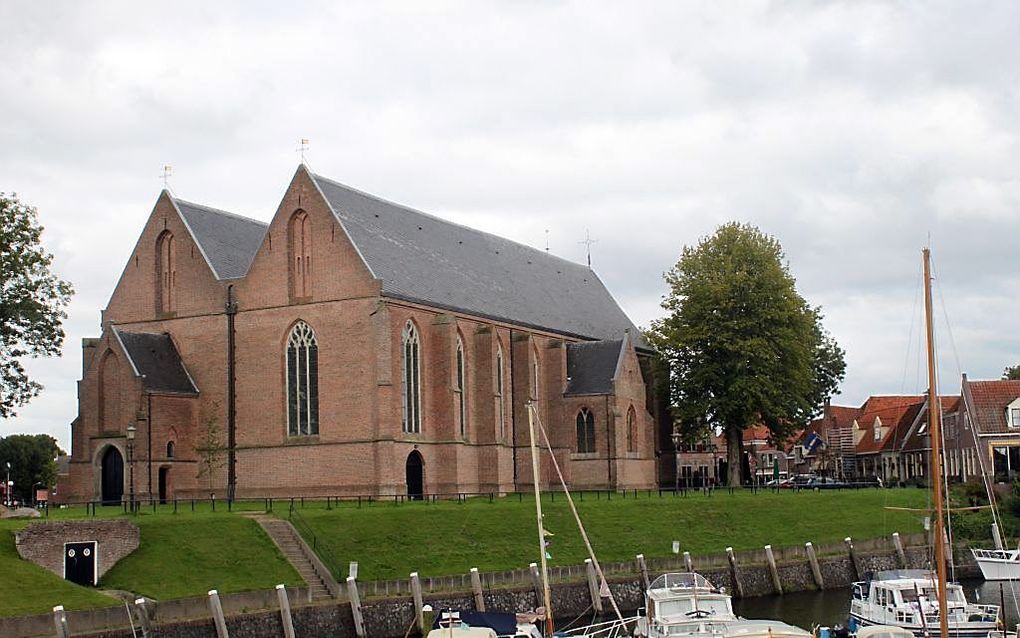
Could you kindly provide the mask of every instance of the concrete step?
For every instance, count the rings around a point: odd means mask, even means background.
[[[309,588],[312,599],[331,598],[330,593],[325,581],[316,571],[311,561],[306,557],[300,540],[292,526],[287,521],[265,516],[253,517],[272,539],[278,548]]]

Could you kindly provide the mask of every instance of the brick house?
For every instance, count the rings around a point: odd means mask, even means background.
[[[668,438],[668,413],[651,380],[653,354],[593,270],[499,237],[461,226],[378,198],[313,174],[302,164],[295,173],[270,224],[177,199],[162,191],[102,316],[102,335],[83,341],[83,368],[68,471],[56,491],[62,501],[123,498],[133,469],[136,495],[161,499],[210,494],[242,496],[448,493],[524,489],[531,481],[527,405],[532,400],[570,484],[581,487],[640,488],[657,484],[660,441]],[[542,464],[542,482],[555,480],[547,457]]]
[[[964,436],[972,438],[977,435],[976,453],[971,457],[963,460],[970,475],[979,475],[983,471],[991,474],[995,482],[1006,482],[1014,480],[1020,471],[1020,380],[982,380],[970,381],[964,373],[961,384],[962,399],[960,409],[965,430]]]

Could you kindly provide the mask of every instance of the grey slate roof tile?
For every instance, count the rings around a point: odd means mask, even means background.
[[[175,198],[174,200],[185,222],[219,280],[244,277],[262,241],[268,225],[262,222],[212,208]]]
[[[568,380],[565,395],[609,394],[613,391],[612,382],[624,342],[623,339],[586,342],[567,343],[567,370]]]
[[[168,334],[138,333],[126,332],[115,328],[118,337],[134,367],[143,379],[143,385],[146,390],[152,392],[167,392],[185,394],[197,394],[198,390],[189,375],[171,339]]]
[[[638,332],[592,269],[515,242],[454,223],[373,196],[314,174],[314,179],[376,278],[381,279],[384,295],[594,340],[618,338],[629,328],[639,347],[644,345]]]

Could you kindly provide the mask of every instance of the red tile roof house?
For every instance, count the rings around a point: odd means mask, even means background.
[[[898,463],[901,445],[910,426],[924,402],[924,396],[914,395],[910,396],[872,396],[862,405],[860,415],[855,419],[853,427],[857,462],[857,478],[879,477],[886,483],[899,481]]]
[[[969,433],[969,428],[961,427],[962,421],[960,417],[961,396],[940,396],[940,408],[942,413],[944,458],[946,463],[945,474],[953,482],[965,481],[975,476],[974,465],[974,447],[973,438]],[[899,468],[898,472],[901,482],[927,485],[930,474],[931,441],[928,423],[928,402],[926,398],[908,428],[899,450]]]
[[[992,473],[996,482],[1008,482],[1014,480],[1020,470],[1020,380],[970,381],[964,373],[962,380],[964,435],[976,436],[978,442],[977,466],[971,468],[976,475],[983,470]],[[974,427],[973,432],[965,428]]]
[[[814,420],[806,427],[790,450],[791,473],[800,474],[816,474],[844,479],[854,475],[856,466],[856,453],[853,437],[853,422],[860,414],[860,408],[855,407],[832,405],[826,401],[822,416]]]

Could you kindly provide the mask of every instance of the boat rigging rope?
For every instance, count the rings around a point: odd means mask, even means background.
[[[600,590],[605,583],[605,591],[608,592],[608,597],[618,618],[622,622],[626,622],[608,585],[603,572],[593,549],[557,461],[542,421],[535,406],[529,403],[529,408],[532,412],[546,446],[549,451],[552,462],[576,522],[590,558],[598,576]]]

